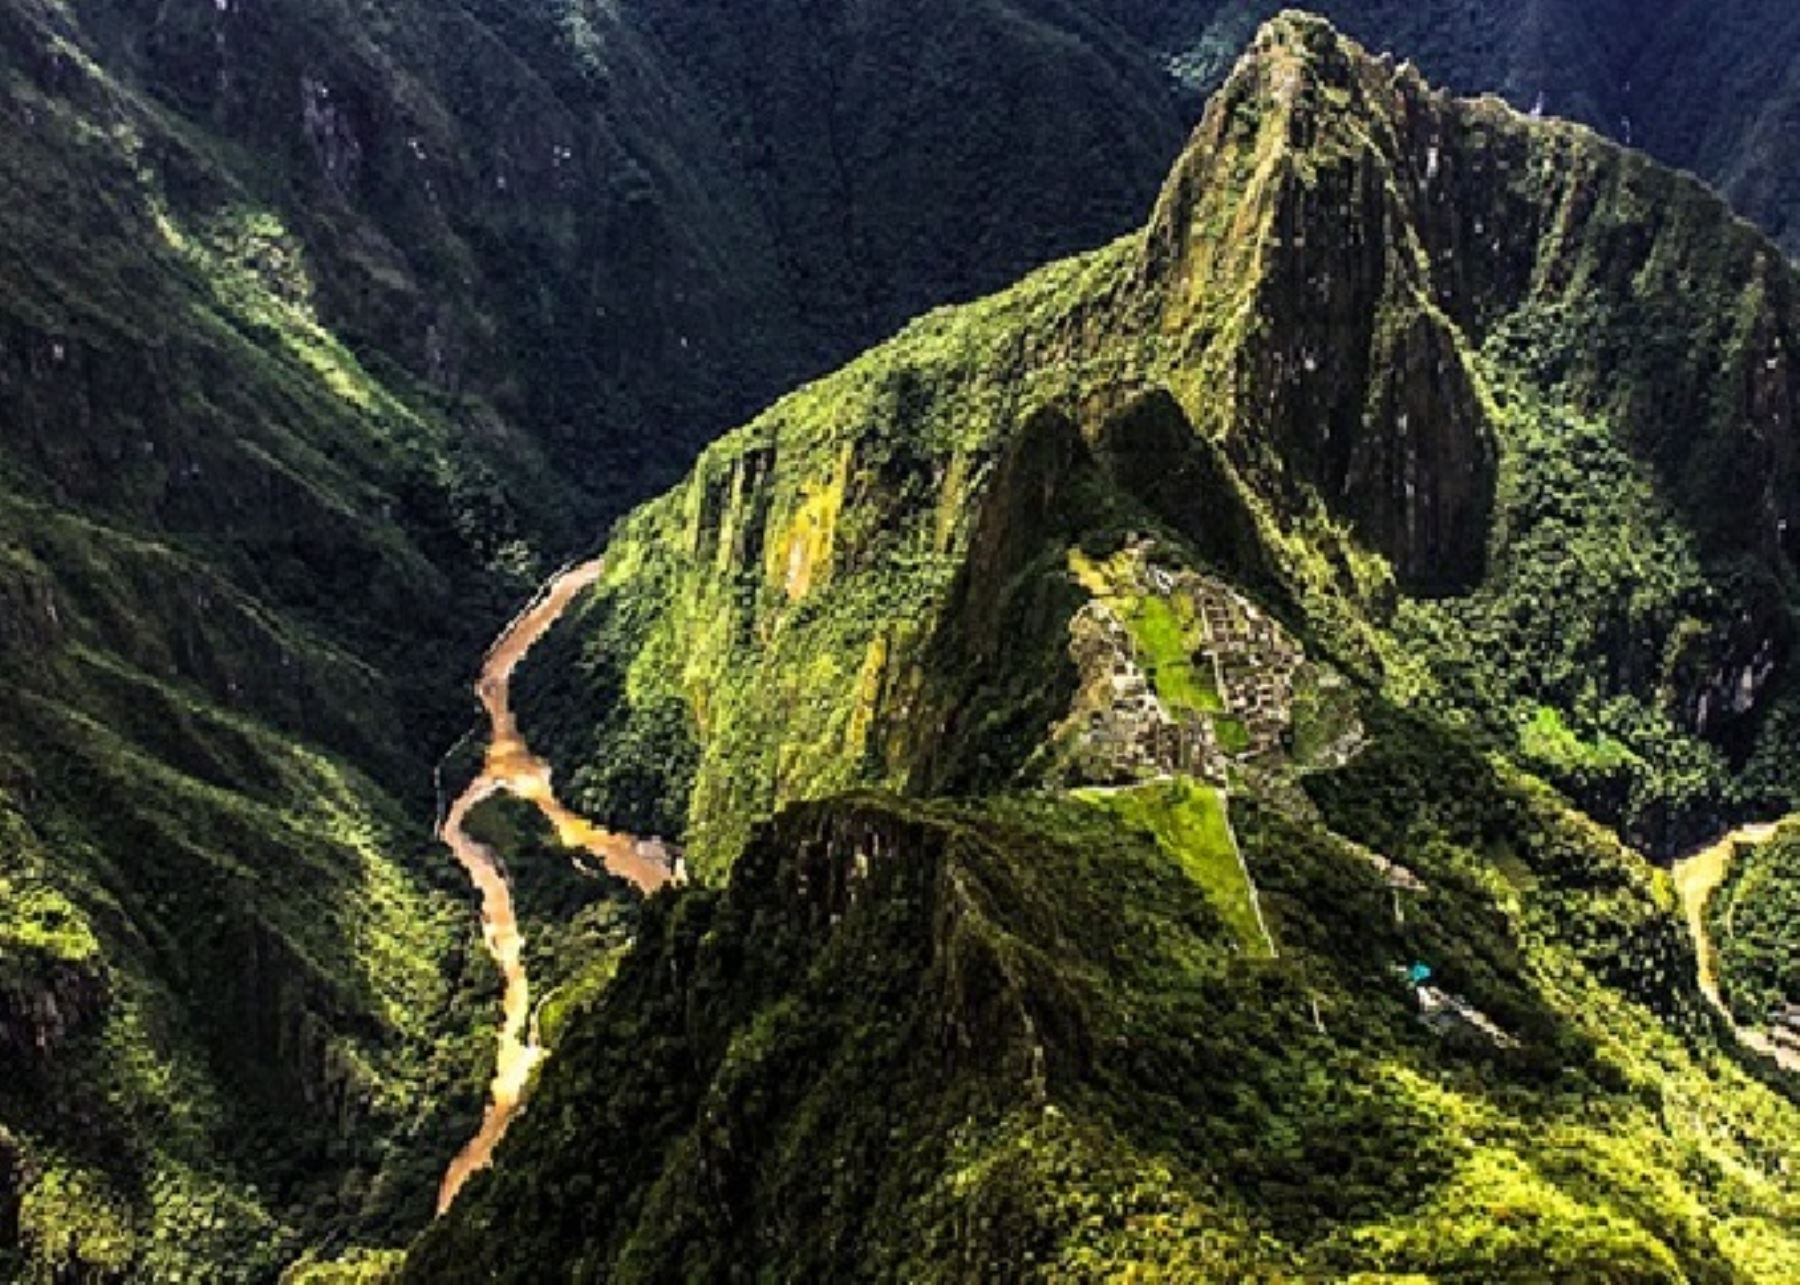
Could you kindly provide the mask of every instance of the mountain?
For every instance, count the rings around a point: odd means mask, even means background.
[[[680,839],[700,887],[652,899],[617,976],[566,1018],[530,1102],[496,1158],[397,1269],[404,1280],[772,1278],[1427,1277],[1779,1280],[1790,1264],[1800,1115],[1793,1078],[1745,1049],[1706,998],[1670,877],[1643,854],[1684,849],[1742,814],[1800,807],[1785,731],[1793,716],[1796,273],[1782,252],[1701,186],[1576,126],[1447,96],[1312,18],[1287,14],[1262,28],[1178,160],[1144,229],[972,305],[939,311],[708,448],[688,480],[617,526],[600,583],[526,662],[524,720],[596,821]]]
[[[219,1268],[268,1279],[332,1224],[391,1236],[419,1226],[431,1159],[390,1145],[410,1134],[450,1148],[479,1111],[484,966],[470,963],[462,894],[429,849],[430,756],[458,732],[457,679],[519,583],[525,536],[559,529],[558,486],[530,442],[478,404],[462,405],[348,345],[328,326],[317,267],[287,223],[239,174],[254,168],[89,57],[65,6],[6,6],[0,21],[4,249],[0,249],[0,661],[8,697],[0,741],[0,1277],[200,1278]]]
[[[1020,87],[1041,85],[1036,119],[1062,143],[1088,129],[1109,156],[1143,156],[1114,198],[1099,181],[1033,235],[964,239],[969,257],[933,269],[943,224],[896,232],[881,278],[852,286],[838,267],[858,255],[839,178],[787,201],[774,196],[824,179],[781,170],[800,159],[752,156],[711,96],[725,74],[694,47],[679,64],[646,15],[601,6],[41,3],[0,3],[0,229],[0,655],[11,699],[0,729],[0,811],[9,839],[0,895],[0,1275],[268,1280],[310,1246],[348,1239],[400,1244],[428,1219],[439,1170],[474,1125],[492,1054],[485,1008],[493,988],[459,874],[430,838],[434,765],[465,728],[466,674],[509,609],[579,532],[673,478],[699,444],[794,380],[870,341],[978,258],[985,285],[1112,230],[1148,190],[1179,129],[1125,99],[1166,100],[1160,77],[1115,67],[1121,56],[998,24],[964,29]],[[1063,153],[1037,152],[999,216],[1054,194]],[[882,200],[892,217],[950,218],[950,204],[913,202],[900,175]],[[780,32],[789,77],[807,75],[805,29]],[[959,52],[970,90],[990,71]]]
[[[1065,602],[1024,571],[1040,558],[1059,572],[1092,529],[1170,527],[1326,633],[1332,650],[1407,705],[1436,708],[1529,760],[1646,849],[1674,852],[1717,827],[1721,804],[1786,803],[1795,490],[1790,381],[1793,275],[1784,257],[1698,185],[1568,124],[1529,125],[1491,100],[1446,107],[1408,69],[1382,69],[1291,125],[1292,88],[1238,76],[1221,93],[1163,191],[1149,228],[963,310],[938,313],[708,449],[688,482],[625,521],[612,543],[608,588],[528,670],[552,684],[525,714],[558,762],[591,764],[584,802],[642,828],[684,827],[697,864],[723,872],[753,815],[857,781],[938,794],[1014,779],[1068,703]],[[1086,517],[1070,495],[1100,489]]]
[[[1577,120],[1706,179],[1793,253],[1796,249],[1794,163],[1797,18],[1791,7],[1776,0],[1662,0],[1650,4],[1533,0],[1504,4],[1435,0],[1321,0],[1314,8],[1373,49],[1387,49],[1416,63],[1435,82],[1464,93],[1497,92],[1518,108]],[[1195,102],[1218,83],[1255,26],[1281,9],[1280,0],[1251,3],[1150,3],[1125,1],[1107,9],[1161,59]]]
[[[483,400],[536,438],[613,512],[674,477],[694,449],[796,380],[850,354],[947,294],[997,286],[1046,259],[1112,234],[1130,218],[1178,145],[1182,126],[1164,78],[1111,27],[1068,10],[1056,25],[1020,23],[1006,5],[945,7],[942,25],[913,6],[871,5],[853,19],[813,5],[634,5],[466,0],[450,5],[230,4],[159,9],[102,0],[66,8],[10,0],[11,61],[54,78],[63,62],[91,61],[207,144],[206,167],[225,171],[287,226],[315,269],[320,319],[362,356],[374,351],[431,386]],[[988,134],[957,129],[949,97],[1018,104],[1029,127]],[[924,85],[902,79],[897,43],[944,70]],[[917,199],[926,175],[940,192]]]
[[[1264,8],[1045,0],[949,4],[0,0],[0,1275],[267,1279],[306,1251],[345,1243],[397,1246],[425,1226],[441,1164],[472,1128],[487,1077],[495,980],[476,943],[467,887],[431,836],[434,770],[467,726],[466,683],[483,645],[547,567],[671,482],[719,432],[900,326],[1127,231]],[[875,781],[920,797],[1077,781],[1115,751],[1070,735],[1045,746],[1114,646],[1070,656],[1068,546],[1123,526],[1169,532],[1381,697],[1516,754],[1646,847],[1675,850],[1730,815],[1791,799],[1784,408],[1788,271],[1715,203],[1635,160],[1543,189],[1471,163],[1445,200],[1482,223],[1410,208],[1363,226],[1334,321],[1354,351],[1331,385],[1365,390],[1364,366],[1408,369],[1368,413],[1433,425],[1423,507],[1375,502],[1406,492],[1410,446],[1379,434],[1347,453],[1305,441],[1316,412],[1340,443],[1359,416],[1276,374],[1309,354],[1277,352],[1234,320],[1283,327],[1335,363],[1339,336],[1285,283],[1235,256],[1276,235],[1250,218],[1218,255],[1179,238],[1233,204],[1191,210],[1193,147],[1145,238],[937,317],[708,454],[683,502],[716,579],[668,561],[682,537],[672,500],[630,520],[607,606],[595,607],[525,675],[535,730],[598,813],[690,839],[696,869],[716,882],[775,805]],[[1631,137],[1723,185],[1746,211],[1786,237],[1783,78],[1793,24],[1775,6],[1361,5],[1335,8],[1351,29],[1471,91],[1499,88]],[[527,856],[543,836],[514,834],[534,970],[610,958],[613,912]],[[1497,227],[1562,218],[1568,259],[1533,249],[1563,309],[1522,318],[1522,263],[1391,271],[1369,248],[1394,227],[1462,255]],[[1031,418],[1047,452],[1010,454],[1024,410],[1077,376],[1095,404]],[[1596,535],[1578,577],[1552,565],[1580,524],[1623,524],[1630,553]],[[1485,506],[1516,527],[1505,575],[1488,575]],[[1517,145],[1545,164],[1601,164],[1592,141]],[[1088,579],[1138,599],[1102,537]],[[1645,260],[1637,201],[1670,202]],[[1230,317],[1190,295],[1216,279],[1242,300]],[[1027,504],[1034,487],[1085,497],[1068,513]],[[797,695],[790,728],[750,676]],[[597,732],[596,694],[633,689]],[[762,566],[780,594],[737,603]]]
[[[341,1],[149,7],[94,0],[71,6],[7,0],[6,64],[51,98],[78,91],[81,67],[153,109],[184,142],[125,147],[142,178],[203,209],[227,200],[272,214],[307,262],[318,320],[362,360],[386,362],[427,387],[487,405],[543,448],[576,485],[582,515],[609,517],[673,480],[698,448],[785,389],[879,340],[923,309],[1001,287],[1032,267],[1126,231],[1154,192],[1209,92],[1271,5],[1104,0],[996,0],[921,10],[917,4],[705,3],[462,0],[426,9],[408,1],[370,15]],[[1782,82],[1800,49],[1800,30],[1779,6],[1742,0],[1723,21],[1704,4],[1405,4],[1344,0],[1326,13],[1372,47],[1398,50],[1440,83],[1583,120],[1704,175],[1780,236],[1788,230],[1782,97],[1746,113],[1741,101]],[[55,229],[13,227],[15,250],[30,256]],[[83,174],[77,153],[61,152],[50,169]]]

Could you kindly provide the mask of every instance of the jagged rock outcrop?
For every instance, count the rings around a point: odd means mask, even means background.
[[[1716,539],[1778,558],[1795,520],[1791,278],[1770,246],[1722,214],[1705,191],[1562,123],[1530,128],[1495,102],[1463,103],[1429,89],[1413,69],[1351,52],[1323,22],[1295,17],[1270,25],[1217,97],[1165,190],[1148,236],[1145,275],[1165,288],[1164,324],[1184,332],[1191,356],[1231,393],[1210,420],[1245,465],[1277,486],[1308,483],[1394,561],[1402,580],[1425,593],[1468,588],[1481,579],[1498,449],[1471,360],[1509,320],[1559,309],[1580,315],[1589,328],[1584,346],[1544,355],[1547,376],[1583,407],[1631,422],[1634,433],[1699,526]],[[1710,290],[1680,290],[1671,274],[1705,264]],[[1729,496],[1734,518],[1722,523],[1719,505]]]
[[[1225,398],[1210,405],[1208,425],[1246,471],[1299,505],[1302,487],[1353,522],[1369,543],[1391,558],[1404,585],[1430,593],[1467,588],[1481,579],[1495,475],[1495,444],[1463,357],[1463,344],[1443,312],[1409,191],[1415,178],[1395,99],[1407,91],[1380,84],[1381,67],[1350,53],[1324,24],[1295,19],[1270,26],[1209,107],[1206,119],[1165,189],[1147,236],[1146,274],[1166,295],[1166,324],[1188,328],[1192,360],[1217,373]]]

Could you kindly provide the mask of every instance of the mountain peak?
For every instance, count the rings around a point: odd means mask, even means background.
[[[1255,233],[1256,214],[1279,187],[1293,179],[1304,181],[1332,157],[1373,151],[1391,166],[1401,159],[1398,134],[1403,126],[1442,103],[1409,66],[1397,68],[1387,56],[1375,57],[1318,16],[1287,10],[1263,26],[1211,102],[1165,184],[1150,225],[1151,263],[1198,286],[1219,269],[1207,247],[1229,241],[1248,251],[1245,233]]]
[[[1424,226],[1449,197],[1445,164],[1454,109],[1409,70],[1371,55],[1320,18],[1288,11],[1265,25],[1213,102],[1164,188],[1146,236],[1143,280],[1159,300],[1164,330],[1183,333],[1209,383],[1229,391],[1208,429],[1226,441],[1238,465],[1298,506],[1315,496],[1391,560],[1403,584],[1432,594],[1465,587],[1481,577],[1493,483],[1494,442],[1463,356],[1465,345],[1434,269],[1435,234]]]
[[[1266,24],[1213,102],[1166,183],[1144,239],[1139,275],[1164,333],[1179,335],[1195,387],[1208,387],[1198,426],[1225,443],[1238,467],[1292,507],[1317,503],[1390,561],[1402,586],[1431,595],[1462,590],[1483,576],[1498,449],[1480,352],[1504,330],[1545,309],[1586,311],[1598,345],[1567,355],[1568,375],[1592,408],[1632,419],[1677,490],[1687,492],[1703,529],[1718,531],[1714,501],[1728,493],[1754,497],[1769,516],[1762,533],[1793,529],[1790,453],[1767,435],[1747,434],[1738,401],[1711,407],[1715,435],[1741,439],[1736,453],[1694,454],[1691,424],[1662,413],[1683,400],[1673,365],[1645,365],[1638,386],[1666,385],[1662,395],[1621,404],[1618,371],[1595,360],[1601,351],[1629,361],[1649,337],[1642,282],[1659,282],[1654,309],[1735,366],[1756,400],[1785,408],[1791,397],[1772,313],[1756,327],[1768,334],[1756,353],[1740,347],[1727,319],[1740,304],[1730,283],[1770,282],[1747,297],[1766,305],[1791,289],[1782,253],[1698,183],[1568,122],[1532,120],[1494,99],[1463,100],[1430,88],[1412,68],[1371,54],[1318,18],[1289,12]],[[1717,292],[1698,297],[1676,284],[1680,263],[1708,262]]]

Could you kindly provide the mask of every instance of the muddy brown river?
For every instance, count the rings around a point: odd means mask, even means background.
[[[532,1030],[530,984],[523,958],[524,940],[517,921],[510,884],[498,854],[466,833],[465,824],[474,807],[497,794],[509,794],[535,805],[567,848],[590,854],[615,875],[647,894],[681,880],[679,860],[662,843],[602,829],[569,810],[555,797],[551,764],[530,752],[510,707],[509,684],[518,662],[582,592],[597,582],[603,570],[599,559],[562,571],[509,625],[486,656],[475,690],[488,720],[488,737],[483,768],[447,810],[438,835],[463,867],[480,896],[483,940],[504,981],[495,1073],[480,1128],[448,1166],[439,1189],[437,1212],[447,1211],[469,1177],[490,1165],[494,1151],[522,1104],[532,1072],[545,1053]]]

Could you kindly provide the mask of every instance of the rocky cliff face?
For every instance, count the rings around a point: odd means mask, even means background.
[[[511,7],[470,0],[428,14],[407,5],[373,19],[342,4],[199,4],[153,10],[96,0],[63,12],[18,0],[3,26],[12,62],[50,95],[80,97],[90,64],[179,123],[188,143],[152,139],[139,156],[175,198],[211,206],[243,198],[278,215],[317,265],[319,315],[362,358],[379,354],[440,391],[479,396],[532,435],[609,515],[673,476],[692,450],[799,377],[823,369],[926,307],[999,286],[1040,262],[1122,231],[1138,215],[1200,106],[1182,84],[1214,86],[1272,5],[986,3],[933,17],[910,4],[851,7],[545,3]],[[1760,29],[1763,65],[1793,48],[1791,24],[1765,9],[1709,24],[1705,6],[1676,0],[1657,6],[1477,5],[1448,10],[1344,0],[1330,14],[1374,47],[1396,48],[1460,91],[1497,90],[1639,142],[1743,195],[1752,215],[1784,218],[1764,173],[1780,173],[1770,122],[1744,124],[1716,101]]]
[[[1717,499],[1733,494],[1758,516],[1731,521],[1729,538],[1776,559],[1793,491],[1788,275],[1770,246],[1724,219],[1705,193],[1562,125],[1523,130],[1502,108],[1446,100],[1405,67],[1342,54],[1316,26],[1267,31],[1211,106],[1194,147],[1171,179],[1150,230],[1150,271],[1173,282],[1168,306],[1195,345],[1234,347],[1195,355],[1229,380],[1236,399],[1218,418],[1270,457],[1269,467],[1308,480],[1359,524],[1402,574],[1469,588],[1481,575],[1497,446],[1472,358],[1504,327],[1556,312],[1578,314],[1593,331],[1585,348],[1540,355],[1549,367],[1533,372],[1587,409],[1626,421],[1699,525],[1717,532]],[[1676,290],[1671,273],[1704,263],[1710,290]],[[1670,363],[1675,334],[1704,352]]]
[[[1307,493],[1346,518],[1390,561],[1406,587],[1434,593],[1469,587],[1482,578],[1495,475],[1495,437],[1463,357],[1467,343],[1445,308],[1434,265],[1458,263],[1453,247],[1437,245],[1414,193],[1442,181],[1437,200],[1461,201],[1457,176],[1445,173],[1442,136],[1422,115],[1428,93],[1322,37],[1307,45],[1309,27],[1264,36],[1209,108],[1197,140],[1169,182],[1148,233],[1147,271],[1168,294],[1169,325],[1186,329],[1195,364],[1217,372],[1230,397],[1208,408],[1240,465],[1293,506]]]

